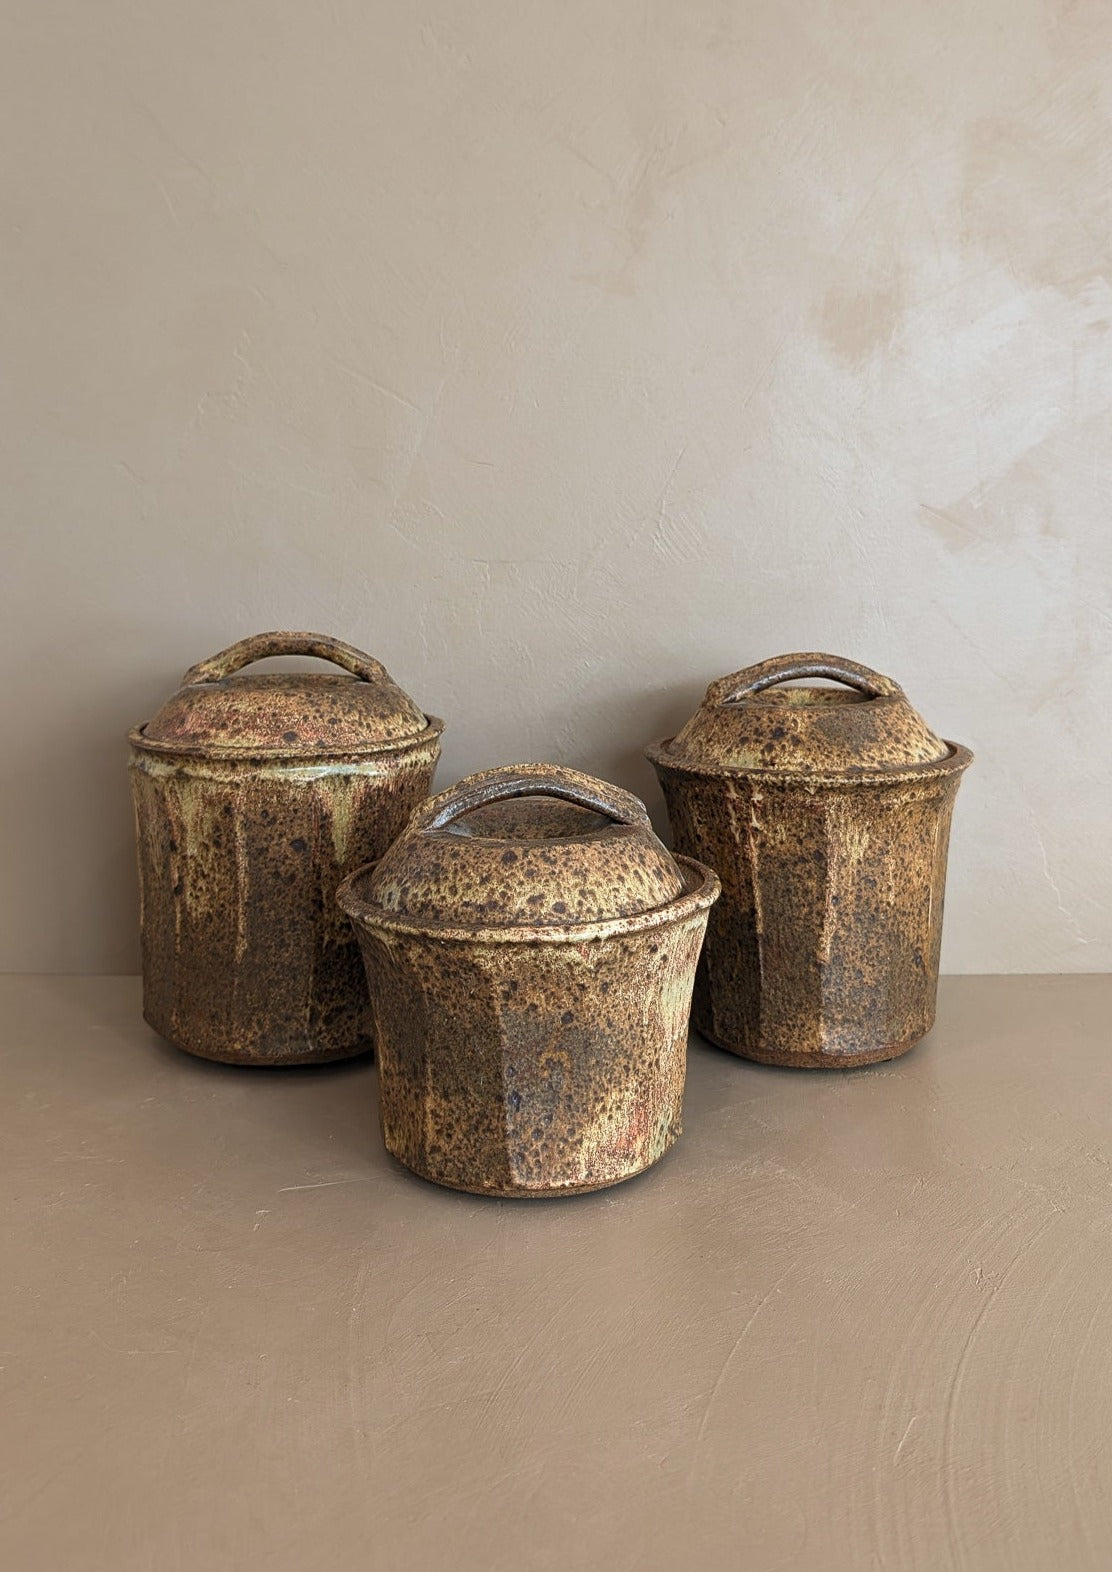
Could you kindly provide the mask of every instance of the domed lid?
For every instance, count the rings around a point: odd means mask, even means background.
[[[700,708],[676,737],[649,752],[663,762],[700,768],[791,773],[853,773],[935,763],[949,757],[952,750],[927,727],[895,681],[850,660],[819,653],[781,655],[711,683]],[[801,679],[829,679],[844,687],[795,686]]]
[[[132,740],[162,751],[220,757],[234,756],[312,758],[380,751],[441,727],[421,712],[374,658],[337,639],[312,633],[270,632],[247,638],[185,672],[181,687]],[[269,656],[309,655],[329,661],[351,675],[310,672],[235,675],[246,665]]]
[[[463,928],[558,928],[642,914],[665,906],[685,892],[685,877],[654,833],[643,804],[631,794],[579,772],[557,766],[527,763],[473,774],[417,809],[400,837],[374,867],[357,874],[356,904],[421,926]]]

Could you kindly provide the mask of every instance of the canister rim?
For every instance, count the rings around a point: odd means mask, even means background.
[[[695,859],[674,853],[673,860],[685,880],[682,893],[660,906],[633,915],[565,925],[471,926],[428,918],[407,918],[391,913],[358,895],[356,886],[372,878],[377,863],[364,864],[342,881],[337,891],[337,902],[352,920],[376,928],[415,937],[425,937],[439,941],[490,944],[508,943],[581,944],[589,941],[634,934],[687,919],[712,906],[721,891],[720,879],[713,869]]]

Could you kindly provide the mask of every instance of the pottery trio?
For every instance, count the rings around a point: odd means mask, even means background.
[[[894,681],[844,659],[815,654],[780,657],[711,684],[703,704],[677,736],[647,750],[665,793],[676,853],[661,845],[638,798],[579,772],[539,763],[484,771],[429,799],[443,722],[424,714],[371,656],[320,634],[270,633],[247,639],[191,669],[155,718],[129,735],[140,880],[145,1019],[176,1046],[204,1057],[258,1065],[312,1064],[376,1048],[385,1145],[418,1175],[455,1188],[497,1195],[560,1195],[612,1185],[651,1166],[679,1134],[689,1017],[706,1037],[744,1058],[800,1066],[850,1066],[893,1057],[911,1047],[933,1024],[950,817],[969,751],[934,736]],[[272,655],[315,655],[343,671],[240,674],[246,665]],[[841,687],[796,686],[820,677]]]

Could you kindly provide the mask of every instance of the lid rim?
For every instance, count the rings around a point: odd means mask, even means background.
[[[367,863],[347,876],[337,889],[337,902],[353,922],[413,937],[423,937],[447,942],[492,944],[505,943],[575,943],[636,933],[692,916],[714,904],[722,888],[716,871],[696,860],[673,852],[672,858],[684,877],[685,890],[664,904],[624,917],[614,917],[564,925],[504,925],[481,924],[473,927],[430,919],[405,918],[390,913],[356,893],[356,884],[371,878],[379,863]]]
[[[370,742],[359,747],[308,749],[246,747],[230,743],[186,744],[149,738],[144,733],[149,721],[132,728],[127,733],[127,742],[138,751],[157,755],[228,763],[251,762],[306,764],[350,759],[355,760],[415,749],[439,737],[446,727],[443,718],[425,714],[425,729],[407,736]]]
[[[944,738],[940,739],[948,750],[944,756],[936,760],[914,763],[855,766],[843,770],[789,767],[763,768],[715,764],[672,752],[669,746],[676,739],[670,736],[645,747],[645,755],[653,765],[710,778],[757,778],[771,782],[789,782],[804,781],[833,786],[879,785],[907,779],[927,779],[934,775],[960,773],[974,761],[974,754],[966,746]]]

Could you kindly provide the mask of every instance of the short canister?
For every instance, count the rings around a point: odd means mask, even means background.
[[[473,775],[416,810],[403,834],[376,866],[358,870],[343,883],[338,896],[360,939],[373,1008],[383,1134],[390,1153],[419,1175],[452,1188],[500,1196],[551,1196],[598,1189],[634,1176],[659,1159],[679,1135],[692,985],[709,909],[719,890],[714,873],[689,859],[670,855],[653,833],[643,804],[624,791],[567,768],[522,764]]]
[[[145,1019],[174,1045],[202,1057],[244,1064],[292,1065],[347,1057],[371,1048],[371,1022],[357,946],[335,903],[335,888],[350,870],[382,854],[431,786],[443,723],[422,713],[373,658],[338,640],[311,633],[273,632],[250,637],[191,669],[152,721],[130,732],[130,772],[137,830]],[[326,659],[343,672],[271,672],[240,675],[242,668],[265,657],[293,655]]]
[[[846,659],[818,653],[781,656],[712,683],[699,710],[678,735],[646,750],[663,786],[676,848],[717,868],[723,896],[711,914],[694,996],[693,1019],[699,1032],[736,1054],[767,1063],[806,1067],[848,1067],[897,1057],[922,1037],[934,1021],[950,823],[957,787],[973,755],[930,731],[894,680]],[[840,686],[813,686],[818,678]]]

